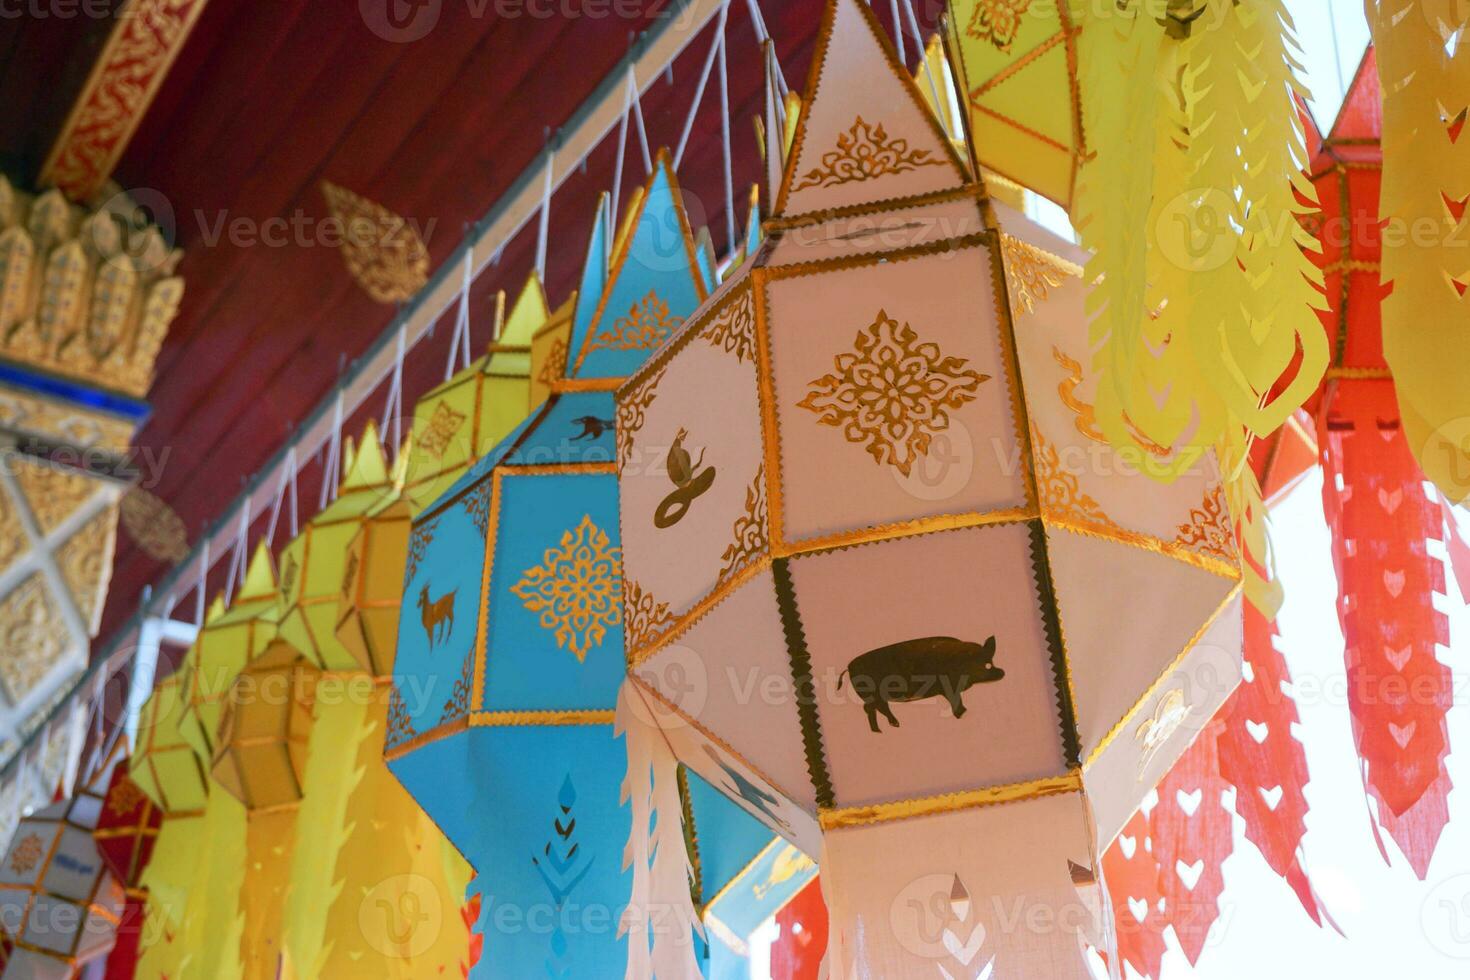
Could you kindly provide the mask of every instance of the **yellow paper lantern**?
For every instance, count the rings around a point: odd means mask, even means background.
[[[179,670],[157,684],[139,716],[138,739],[131,769],[132,779],[170,819],[201,813],[208,797],[208,782],[205,769],[194,749],[181,733],[185,704],[184,674]],[[215,618],[224,610],[217,604],[212,611]]]
[[[953,0],[950,6],[948,43],[958,75],[958,90],[979,164],[1069,209],[1080,164],[1088,152],[1082,121],[1077,52],[1078,28],[1066,2],[1031,3],[1020,0]],[[924,98],[933,102],[925,81],[919,90]]]
[[[341,591],[336,608],[335,637],[359,668],[372,677],[385,677],[391,675],[402,595],[402,574],[407,559],[412,513],[410,501],[396,492],[384,495],[364,512],[360,525],[347,546],[341,580]]]
[[[416,514],[446,490],[474,461],[491,449],[528,415],[530,404],[533,336],[551,317],[542,285],[533,272],[506,317],[504,293],[497,294],[495,315],[496,339],[479,359],[422,397],[415,407],[406,488]]]
[[[312,708],[320,671],[288,642],[277,638],[239,673],[230,686],[221,717],[212,769],[215,780],[254,813],[288,807],[300,802],[307,745],[313,721]]]
[[[215,753],[215,735],[218,728],[227,691],[236,676],[276,635],[279,613],[279,600],[269,551],[263,541],[254,552],[238,594],[228,609],[206,618],[205,625],[180,667],[185,701],[179,730],[201,759],[211,760]]]
[[[383,505],[399,499],[380,446],[376,424],[368,422],[358,446],[347,462],[337,498],[307,523],[298,536],[287,545],[280,556],[280,591],[282,602],[279,634],[322,670],[359,670],[360,662],[337,637],[340,598],[359,571],[366,572],[371,566],[353,561],[349,547],[354,538]]]

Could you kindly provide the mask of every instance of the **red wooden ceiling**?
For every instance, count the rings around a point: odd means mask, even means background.
[[[153,490],[181,515],[192,538],[221,514],[249,476],[265,463],[290,431],[329,391],[344,364],[363,352],[396,312],[372,302],[347,273],[338,250],[307,239],[278,246],[209,238],[218,222],[295,220],[309,230],[329,214],[319,186],[324,178],[374,200],[423,226],[432,266],[437,267],[540,152],[548,131],[564,124],[667,2],[654,0],[609,4],[559,0],[571,17],[496,17],[493,3],[444,0],[438,26],[413,44],[385,41],[366,27],[357,0],[211,0],[118,167],[115,179],[146,203],[165,202],[184,256],[185,300],[161,354],[150,400],[155,411],[136,442],[164,464]],[[610,137],[555,197],[550,219],[548,285],[553,303],[565,296],[578,270],[596,196],[611,179],[615,149]],[[751,120],[760,112],[761,77],[757,42],[743,3],[735,2],[730,15],[731,114],[737,188],[749,186],[760,174]],[[702,212],[722,248],[725,224],[717,88],[713,79],[679,174],[697,223]],[[676,143],[712,33],[707,29],[642,100],[652,144]],[[766,0],[764,12],[789,82],[798,89],[804,80],[822,0]],[[141,589],[167,570],[121,535],[103,636],[135,610]],[[34,43],[0,39],[6,83],[38,57],[83,59],[94,41],[77,25],[69,33],[33,27]],[[31,85],[0,114],[0,136],[16,136],[12,168],[38,162],[32,130],[48,121],[46,85]],[[534,231],[527,228],[477,282],[475,309],[482,312],[494,288],[516,289],[532,266]],[[407,404],[441,378],[447,329],[438,330],[432,351],[410,357],[405,378]],[[316,495],[311,467],[300,488],[306,518]],[[627,187],[642,177],[635,147],[628,156]],[[474,343],[484,344],[489,323],[481,316]],[[611,7],[636,16],[592,16]]]

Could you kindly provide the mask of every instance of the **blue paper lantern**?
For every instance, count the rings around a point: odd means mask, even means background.
[[[692,313],[713,287],[713,270],[693,243],[668,157],[662,153],[606,263],[610,244],[605,209],[599,209],[576,305],[567,371],[545,404],[416,518],[410,545],[386,750],[390,768],[478,872],[485,947],[475,978],[621,977],[629,953],[617,926],[633,885],[622,856],[632,828],[632,809],[621,801],[626,749],[614,732],[614,711],[625,670],[613,389]],[[768,851],[772,833],[706,785],[694,783],[684,797],[696,820],[695,900],[703,906]],[[743,924],[758,909],[735,916]]]

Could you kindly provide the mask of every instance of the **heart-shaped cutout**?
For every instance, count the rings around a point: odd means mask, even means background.
[[[1243,681],[1247,683],[1253,683],[1255,679],[1253,666],[1249,660],[1244,660],[1241,665]]]
[[[1413,645],[1410,644],[1396,650],[1388,647],[1384,648],[1385,657],[1396,672],[1402,672],[1413,651]]]
[[[1283,787],[1279,784],[1269,790],[1263,787],[1258,790],[1263,800],[1270,811],[1274,812],[1279,805],[1284,793]]]
[[[1132,860],[1137,849],[1138,842],[1136,837],[1125,835],[1120,835],[1117,839],[1119,844],[1120,850],[1126,860]]]
[[[1204,867],[1203,859],[1198,859],[1193,864],[1187,865],[1181,860],[1176,861],[1176,873],[1187,889],[1193,891],[1201,878]]]
[[[1401,570],[1385,570],[1382,575],[1384,586],[1393,598],[1398,598],[1406,585],[1406,574]]]
[[[1378,498],[1380,505],[1387,514],[1393,514],[1401,504],[1403,499],[1403,493],[1402,488],[1397,488],[1390,493],[1385,488],[1379,488],[1378,493]]]
[[[1130,897],[1127,900],[1129,911],[1138,923],[1142,924],[1148,917],[1149,909],[1147,901],[1140,899],[1135,899]]]
[[[1417,725],[1416,721],[1411,721],[1406,725],[1402,727],[1390,721],[1387,726],[1391,736],[1401,749],[1405,749],[1415,733]]]
[[[1248,719],[1245,722],[1245,726],[1250,737],[1258,744],[1263,744],[1269,733],[1269,727],[1267,723],[1258,723]]]
[[[1187,795],[1183,790],[1176,791],[1176,800],[1180,808],[1188,817],[1192,817],[1198,809],[1203,798],[1202,789],[1196,789]]]
[[[942,935],[942,941],[947,951],[964,965],[968,966],[983,946],[986,938],[986,930],[983,921],[977,921],[968,938],[962,941],[951,928],[946,928]]]

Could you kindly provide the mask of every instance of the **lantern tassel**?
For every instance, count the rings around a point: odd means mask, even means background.
[[[694,933],[704,934],[692,893],[693,869],[684,832],[684,807],[679,785],[678,762],[660,731],[637,713],[642,704],[626,682],[619,692],[614,734],[624,737],[629,766],[622,785],[622,801],[632,806],[632,827],[624,855],[624,866],[633,868],[632,896],[619,924],[619,936],[628,935],[627,980],[698,980],[701,974],[693,943]],[[651,957],[648,931],[653,930]]]

